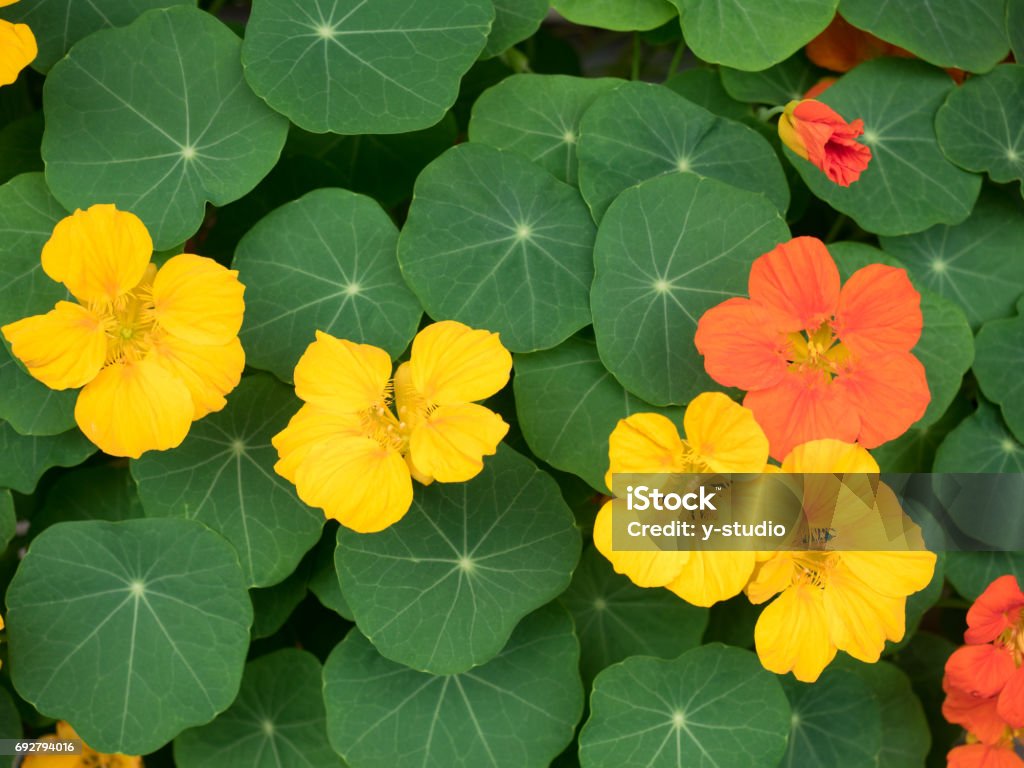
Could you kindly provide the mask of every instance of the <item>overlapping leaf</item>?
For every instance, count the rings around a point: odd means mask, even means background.
[[[495,18],[483,52],[483,56],[497,56],[514,45],[528,38],[535,33],[547,14],[550,6],[549,0],[492,0],[495,12]]]
[[[611,30],[625,31],[653,29],[671,20],[676,14],[676,10],[668,0],[552,0],[553,7],[565,18],[579,25],[598,27]]]
[[[1005,421],[1018,442],[1024,442],[1024,299],[1017,305],[1018,315],[1010,319],[990,321],[983,326],[977,337],[977,359],[974,366],[979,385],[987,398],[1000,406]]]
[[[24,436],[15,431],[9,423],[0,421],[0,454],[5,458],[0,464],[0,488],[7,487],[26,494],[33,492],[39,479],[47,469],[56,466],[76,466],[98,450],[77,428],[60,434],[47,436]]]
[[[775,105],[786,105],[789,101],[801,99],[808,89],[825,73],[812,65],[801,52],[765,70],[751,72],[725,67],[720,68],[720,78],[725,89],[735,100]]]
[[[664,82],[665,86],[690,101],[719,116],[734,120],[741,120],[752,117],[753,113],[750,105],[736,100],[725,90],[718,72],[710,67],[694,67],[677,73]]]
[[[1024,472],[1024,447],[1017,441],[1001,419],[998,408],[982,400],[975,413],[950,432],[937,450],[934,467],[934,472],[973,473]]]
[[[952,552],[948,554],[947,576],[951,584],[962,596],[972,601],[976,600],[995,579],[1005,574],[1013,574],[1020,583],[1024,583],[1024,552]]]

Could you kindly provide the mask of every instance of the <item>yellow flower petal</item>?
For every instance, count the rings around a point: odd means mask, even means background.
[[[511,356],[501,343],[498,333],[472,329],[455,321],[442,321],[430,325],[419,332],[412,343],[410,361],[410,372],[413,385],[427,403],[434,405],[470,403],[490,397],[504,387],[508,382],[512,364]]]
[[[136,362],[117,363],[106,367],[79,393],[75,410],[76,421],[85,435],[104,452],[112,455],[137,458],[147,450],[164,450],[176,447],[185,439],[191,423],[194,407],[187,386],[154,361],[146,359]]]
[[[0,7],[4,7],[15,4],[16,3],[20,1],[21,0],[0,0]]]
[[[14,83],[22,70],[34,61],[38,53],[38,49],[35,37],[30,28],[24,24],[16,24],[0,19],[0,86],[8,85]],[[10,3],[0,3],[1,6]]]
[[[821,590],[810,585],[802,584],[787,589],[761,613],[755,626],[754,638],[756,650],[763,666],[776,674],[785,674],[791,671],[797,679],[806,682],[814,682],[836,655],[836,646],[830,641]]]
[[[842,561],[856,577],[865,583],[870,584],[875,591],[893,597],[904,597],[924,589],[932,579],[937,559],[933,552],[897,552],[879,551],[877,552],[842,552]]]
[[[892,597],[881,594],[855,575],[844,563],[840,562],[830,571],[823,596],[830,637],[837,647],[859,660],[869,663],[877,662],[887,640],[900,641],[905,631],[905,597]]]
[[[391,359],[385,351],[370,345],[358,344],[316,331],[316,341],[309,345],[297,364],[294,373],[296,393],[302,400],[338,414],[362,412],[383,403],[392,368]]]
[[[13,355],[23,362],[31,375],[52,389],[59,390],[82,387],[97,376],[105,360],[107,349],[107,337],[100,317],[75,302],[60,301],[49,313],[29,317],[4,326],[1,331],[11,344]]]
[[[667,417],[653,413],[637,413],[619,421],[609,438],[609,468],[605,478],[606,485],[611,489],[614,474],[625,473],[671,473],[684,471],[682,459],[684,447],[676,427]]]
[[[395,370],[393,381],[395,403],[399,420],[405,423],[410,432],[415,429],[426,416],[427,404],[424,398],[415,388],[412,382],[411,368],[409,362],[404,362]]]
[[[194,344],[171,334],[157,334],[153,340],[153,344],[149,357],[158,363],[187,386],[192,398],[194,409],[192,417],[194,421],[210,413],[222,410],[226,404],[225,396],[238,385],[245,365],[245,355],[240,342],[236,336],[224,345],[204,345]]]
[[[693,605],[708,607],[720,601],[728,599],[740,593],[748,582],[755,567],[755,553],[751,551],[714,551],[710,552],[693,552],[675,579],[665,586],[680,597]]]
[[[834,472],[875,474],[880,471],[877,463],[868,451],[859,445],[830,439],[812,441],[796,446],[784,460],[782,464],[782,471],[790,473],[830,473]]]
[[[794,564],[793,559],[794,553],[788,552],[777,552],[766,558],[762,557],[761,553],[755,553],[755,557],[761,559],[745,589],[748,599],[754,604],[760,604],[768,600],[775,595],[790,587],[792,582]]]
[[[103,766],[103,768],[143,768],[142,757],[136,756],[98,753],[83,742],[81,755],[66,755],[58,753],[34,752],[26,755],[22,764],[22,768],[83,768],[83,766]],[[79,740],[80,736],[66,721],[58,721],[55,734],[48,734],[41,737],[42,740]]]
[[[64,283],[70,292],[84,304],[111,302],[136,287],[145,275],[153,250],[152,240],[141,220],[131,213],[117,210],[114,205],[95,205],[84,211],[78,210],[58,223],[42,252],[42,268],[51,279]]]
[[[237,279],[238,271],[227,269],[211,259],[190,254],[181,254],[171,258],[159,269],[153,284],[154,314],[159,324],[174,335],[196,344],[226,344],[239,333],[244,313],[243,286]]]
[[[687,443],[714,472],[761,472],[768,459],[769,443],[763,431],[756,421],[751,411],[735,402],[723,393],[701,393],[688,405],[684,417],[684,427]]]
[[[411,462],[419,474],[429,476],[440,482],[464,482],[477,475],[483,468],[482,456],[494,454],[498,445],[507,432],[509,427],[500,416],[480,405],[468,403],[460,405],[446,405],[436,408],[412,430],[409,445]]]
[[[595,521],[593,535],[594,545],[611,564],[616,572],[627,576],[637,585],[643,587],[655,587],[664,586],[674,580],[693,553],[689,551],[621,551],[612,549],[612,502],[608,501],[602,506]]]
[[[369,437],[340,437],[317,444],[296,470],[296,488],[301,499],[309,505],[323,509],[326,516],[357,532],[370,533],[381,531],[399,520],[406,514],[412,501],[412,480],[404,459],[397,451],[386,449]]]
[[[297,469],[312,449],[322,442],[343,436],[352,437],[366,437],[360,417],[354,414],[346,414],[342,415],[307,404],[302,406],[284,429],[272,438],[272,443],[278,452],[279,460],[274,467],[276,472],[295,484]]]

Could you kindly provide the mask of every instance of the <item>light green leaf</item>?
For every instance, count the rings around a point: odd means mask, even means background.
[[[809,62],[803,53],[798,53],[784,61],[765,70],[751,72],[725,67],[720,68],[719,73],[724,88],[733,99],[744,102],[753,102],[775,106],[787,104],[789,101],[802,99],[804,93],[826,73]]]
[[[6,489],[0,489],[0,551],[4,551],[16,534],[16,530],[17,522],[13,499],[10,491]]]
[[[1007,0],[1006,17],[1006,26],[1009,36],[1009,40],[1015,59],[1019,62],[1024,60],[1024,0]]]
[[[3,12],[8,20],[29,25],[37,41],[39,52],[31,66],[44,73],[66,54],[76,42],[98,30],[127,25],[148,10],[179,5],[195,6],[195,0],[37,0],[18,3]]]
[[[1019,583],[1024,583],[1024,552],[949,552],[947,559],[946,576],[957,592],[970,601],[975,601],[993,581],[1002,575],[1011,574],[1015,576]]]
[[[753,116],[751,105],[735,100],[725,89],[717,70],[706,66],[698,66],[676,73],[664,83],[665,87],[690,101],[719,116],[733,120],[742,120]]]
[[[47,181],[56,198],[70,211],[97,203],[113,203],[138,215],[149,229],[158,251],[183,242],[200,228],[208,201],[219,207],[240,198],[256,186],[277,161],[286,137],[287,121],[269,109],[245,85],[239,59],[240,39],[211,15],[187,6],[149,12],[127,27],[97,32],[76,46],[73,52],[54,66],[46,82],[44,104],[46,127],[42,148]]]
[[[249,587],[274,585],[293,571],[305,553],[317,542],[323,523],[323,514],[306,506],[297,497],[292,485],[272,470],[278,456],[270,439],[284,428],[299,404],[289,389],[266,375],[246,376],[228,399],[227,408],[194,423],[186,440],[173,451],[147,453],[130,464],[146,514],[150,517],[180,517],[199,520],[224,536],[236,548]]]
[[[256,0],[247,27],[242,55],[247,79],[254,91],[301,128],[318,133],[401,133],[422,129],[437,123],[456,100],[460,80],[483,50],[495,13],[490,0],[461,0],[457,3],[439,3],[434,0],[377,0],[373,3],[345,0]]]
[[[790,718],[789,706],[776,677],[762,668],[754,653],[718,644],[697,647],[670,661],[641,656],[632,657],[605,670],[596,678],[590,702],[592,712],[580,735],[580,761],[583,768],[619,768],[626,765],[643,765],[653,768],[675,768],[679,766],[715,766],[719,768],[775,768],[784,753]]]
[[[1007,56],[1008,48],[1005,24],[1005,0],[904,0],[880,3],[875,0],[840,0],[840,11],[845,19],[856,26],[903,48],[937,66],[959,68],[974,72],[988,71]]]
[[[589,685],[596,675],[604,669],[630,656],[638,655],[671,658],[699,645],[708,621],[708,610],[690,605],[666,589],[637,587],[625,576],[616,573],[606,558],[594,546],[589,546],[584,552],[571,584],[559,599],[572,613],[581,645],[581,668],[585,684]]]
[[[252,630],[253,640],[268,637],[278,632],[307,593],[307,583],[309,572],[306,561],[302,561],[294,572],[282,581],[270,587],[250,589],[250,596],[253,605],[254,619]]]
[[[985,321],[1011,315],[1016,301],[1024,290],[1024,260],[1018,257],[1024,250],[1024,206],[1019,197],[999,190],[985,189],[969,218],[955,226],[940,225],[919,233],[903,237],[884,237],[880,239],[882,247],[905,265],[917,284],[955,302],[964,310],[972,328],[976,329]]]
[[[748,71],[765,69],[786,59],[825,29],[834,16],[839,0],[720,0],[710,3],[699,0],[672,0],[679,9],[684,36],[688,45],[700,59]]]
[[[590,216],[575,190],[518,154],[479,144],[462,144],[448,151],[424,170],[416,184],[414,200],[399,240],[399,260],[404,276],[429,316],[436,320],[455,319],[473,327],[500,332],[503,344],[511,350],[525,352],[552,347],[591,322],[588,298],[593,267],[592,252],[595,230]]]
[[[842,766],[846,768],[876,768],[876,755],[882,752],[882,731],[881,708],[868,684],[857,674],[838,665],[830,665],[813,685],[802,683],[789,676],[780,679],[792,709],[791,729],[785,757],[780,764],[780,768],[804,768],[808,766]]]
[[[279,208],[258,222],[240,242],[232,264],[246,288],[246,315],[240,335],[250,365],[274,372],[283,381],[291,381],[296,364],[318,330],[343,338],[384,348],[393,357],[400,355],[414,336],[422,313],[418,301],[404,283],[395,255],[399,231],[375,200],[340,189],[319,189]]]
[[[719,180],[739,188],[764,194],[781,212],[786,210],[789,200],[789,189],[776,154],[766,140],[749,127],[716,116],[662,86],[642,83],[628,83],[599,97],[582,117],[578,149],[580,189],[596,220],[600,221],[611,203],[620,193],[646,179],[667,174],[686,172]]]
[[[698,320],[706,310],[731,297],[744,294],[752,261],[790,236],[776,208],[766,198],[713,180],[686,173],[655,178],[624,192],[609,209],[602,222],[595,247],[595,278],[591,294],[597,348],[603,362],[625,389],[646,401],[662,405],[686,403],[701,391],[717,387],[704,370],[703,360],[692,343]]]
[[[280,768],[284,766],[305,766],[318,768],[341,767],[343,763],[327,741],[323,698],[321,694],[321,663],[307,651],[289,648],[260,657],[246,665],[238,697],[229,709],[207,725],[185,731],[174,740],[174,759],[178,768]]]
[[[933,471],[945,473],[981,473],[1024,472],[1024,447],[1018,442],[1004,424],[996,407],[982,400],[976,412],[949,433],[937,450]]]
[[[325,607],[337,613],[348,621],[355,621],[352,612],[342,593],[337,571],[335,567],[335,552],[337,548],[337,524],[329,521],[325,527],[321,538],[313,552],[308,588]]]
[[[83,740],[98,751],[140,754],[156,750],[186,727],[205,723],[230,704],[238,690],[248,642],[252,610],[235,553],[225,540],[194,520],[144,520],[67,522],[51,527],[33,541],[8,590],[6,619],[12,678],[18,693],[45,715],[71,721]]]
[[[974,368],[979,385],[987,398],[1000,406],[1004,420],[1019,442],[1024,442],[1024,299],[1018,305],[1018,315],[1011,319],[989,321],[981,329],[977,336],[977,357]]]
[[[648,30],[661,26],[676,16],[676,8],[667,0],[551,0],[555,10],[567,19],[575,24],[619,31]]]
[[[556,597],[568,585],[580,551],[580,537],[556,483],[527,459],[506,446],[500,446],[496,455],[486,460],[483,472],[464,484],[433,484],[416,493],[411,509],[401,521],[377,534],[358,534],[340,527],[335,561],[343,593],[354,614],[357,625],[384,656],[412,668],[439,674],[459,673],[490,660],[502,649],[516,625],[526,614]]]
[[[952,91],[936,116],[936,130],[943,152],[956,164],[971,171],[986,172],[996,182],[1024,181],[1024,133],[1019,129],[1024,120],[1024,64],[1004,64],[985,75],[970,78],[961,86]]]
[[[820,169],[786,149],[785,153],[815,195],[852,218],[863,228],[882,235],[898,235],[918,232],[936,224],[956,224],[964,220],[974,206],[982,179],[955,166],[940,151],[934,128],[935,113],[955,84],[945,73],[919,62],[885,57],[860,64],[824,92],[819,98],[847,120],[863,119],[865,132],[860,140],[872,149],[872,159],[858,181],[845,188],[833,183]]]
[[[548,12],[550,5],[549,0],[493,0],[495,11],[495,18],[483,52],[483,57],[491,57],[499,55],[516,44],[530,37],[537,31]]]
[[[518,74],[507,78],[485,91],[474,103],[469,129],[470,140],[502,149],[517,151],[565,182],[576,186],[578,172],[576,145],[581,117],[595,99],[621,85],[622,81],[612,78],[585,78],[560,75]]]
[[[77,465],[96,452],[97,448],[77,429],[51,436],[24,436],[18,433],[6,422],[0,421],[0,455],[5,459],[0,464],[0,488],[10,488],[24,494],[32,493],[39,479],[47,469],[56,466],[68,467]]]
[[[570,741],[583,707],[582,690],[578,671],[579,649],[568,614],[555,606],[548,606],[523,619],[500,654],[485,665],[460,674],[433,676],[406,668],[380,656],[359,630],[352,630],[332,652],[324,667],[324,690],[329,738],[333,746],[354,768],[394,768],[397,755],[405,764],[433,768],[544,768]]]
[[[61,474],[47,491],[42,505],[31,517],[31,531],[33,535],[59,522],[95,520],[116,521],[140,518],[144,515],[134,482],[127,468],[108,464],[78,468]]]
[[[626,392],[601,363],[595,342],[575,336],[552,350],[515,356],[515,374],[513,381],[519,425],[530,448],[539,458],[558,469],[576,474],[602,493],[609,492],[603,479],[609,465],[608,448],[609,437],[619,420],[637,412],[659,412],[681,424],[682,408],[665,409],[651,405]]]

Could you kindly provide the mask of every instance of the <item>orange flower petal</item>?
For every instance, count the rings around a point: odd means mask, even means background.
[[[1012,675],[1003,688],[998,699],[997,711],[1001,718],[1014,729],[1024,728],[1024,666],[1020,666]]]
[[[795,104],[784,113],[791,127],[786,129],[795,133],[805,152],[796,152],[818,167],[834,182],[841,186],[847,186],[856,181],[869,164],[872,154],[870,148],[854,140],[863,133],[863,121],[858,119],[848,123],[836,112],[821,102],[811,99],[805,99]]]
[[[856,354],[863,355],[892,351],[909,352],[919,340],[924,322],[920,307],[920,295],[911,283],[905,270],[879,264],[872,264],[855,272],[841,289],[834,327],[843,344]]]
[[[838,270],[824,243],[814,237],[796,237],[755,260],[752,266],[749,279],[749,293],[752,300],[766,309],[772,315],[777,329],[788,332],[815,330],[835,313],[840,293],[840,279]]]
[[[861,62],[887,55],[893,55],[890,50],[896,47],[866,32],[855,27],[837,13],[827,28],[806,45],[805,52],[810,61],[819,67],[841,73],[845,73]]]
[[[60,301],[49,313],[29,317],[4,326],[2,332],[11,344],[13,355],[23,362],[31,375],[52,389],[59,390],[82,387],[97,376],[104,362],[107,349],[107,337],[100,317],[75,302]]]
[[[972,695],[985,698],[998,695],[1016,671],[1013,657],[1009,650],[989,644],[961,646],[946,661],[945,670],[950,685]]]
[[[1000,740],[1005,734],[1007,726],[997,712],[998,699],[994,697],[980,697],[974,696],[952,685],[947,675],[943,680],[943,688],[947,694],[942,706],[943,717],[949,722],[960,725],[983,741],[990,743]]]
[[[786,343],[785,336],[775,328],[775,318],[769,311],[753,301],[743,298],[732,298],[706,311],[699,320],[695,338],[695,345],[704,358],[705,369],[714,380],[723,385],[749,390],[772,386],[780,380],[785,373],[787,363],[784,354]]]
[[[237,271],[227,269],[211,259],[190,254],[181,254],[171,258],[159,269],[153,283],[154,315],[161,326],[178,337],[195,344],[225,344],[238,334],[242,321],[244,309],[243,293],[245,288],[237,279]]]
[[[1012,746],[976,743],[965,745],[957,746],[948,753],[947,762],[947,768],[1024,768],[1024,760],[1017,756],[1013,750]]]
[[[965,641],[970,644],[979,644],[993,641],[1005,630],[1024,621],[1024,595],[1014,575],[1006,574],[993,581],[978,598],[967,612],[968,628],[965,633]]]
[[[869,449],[900,436],[923,415],[931,399],[924,367],[913,354],[902,352],[888,352],[862,358],[840,374],[833,383],[833,388],[843,392],[842,396],[860,417],[860,431],[856,439],[864,447]]]

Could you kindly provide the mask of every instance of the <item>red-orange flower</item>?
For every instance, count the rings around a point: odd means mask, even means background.
[[[997,697],[980,697],[972,695],[954,686],[947,675],[943,678],[942,684],[946,697],[942,705],[942,714],[947,721],[961,726],[984,743],[995,744],[1007,736],[1009,729],[1006,723],[997,713]]]
[[[794,153],[813,164],[825,173],[830,180],[845,188],[859,179],[861,173],[867,168],[872,156],[871,149],[855,140],[864,132],[863,120],[857,119],[849,123],[827,105],[813,99],[793,100],[786,107],[779,120],[778,129],[780,138]]]
[[[805,49],[808,58],[817,66],[841,73],[845,73],[864,61],[884,56],[895,56],[913,58],[913,54],[852,25],[841,16],[837,14],[827,28],[809,43]]]
[[[874,263],[855,272],[841,289],[838,269],[822,241],[800,236],[759,257],[752,266],[748,286],[750,298],[732,298],[707,311],[699,320],[695,341],[709,375],[722,385],[748,390],[743,404],[752,410],[770,441],[771,455],[779,460],[797,445],[817,439],[831,438],[872,448],[897,437],[922,416],[930,400],[924,367],[910,352],[920,337],[922,322],[919,293],[912,286],[904,270]]]
[[[948,755],[947,768],[1024,768],[1024,761],[1016,755],[1012,741],[995,745],[980,743],[973,743],[957,747],[950,751]]]
[[[976,644],[992,642],[1005,632],[1024,623],[1024,595],[1013,575],[1007,574],[993,581],[972,605],[967,614],[968,628],[963,637],[968,644]]]

